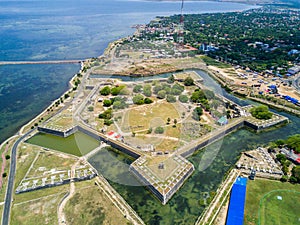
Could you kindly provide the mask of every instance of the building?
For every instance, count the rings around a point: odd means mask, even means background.
[[[293,66],[295,67],[291,67],[288,71],[289,74],[294,75],[298,73],[299,71],[300,73],[300,66]]]

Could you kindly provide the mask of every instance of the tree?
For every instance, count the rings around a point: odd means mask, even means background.
[[[187,95],[180,95],[179,97],[179,101],[183,103],[187,103],[188,101],[189,100]]]
[[[134,85],[133,92],[138,93],[140,93],[142,90],[143,86],[141,85],[136,85],[135,87]]]
[[[169,118],[167,118],[167,124],[170,124],[171,119]]]
[[[10,155],[7,155],[5,156],[6,160],[10,159]]]
[[[187,77],[184,81],[184,85],[186,86],[190,86],[194,85],[194,81],[191,77]]]
[[[300,134],[295,134],[297,135],[290,136],[286,141],[287,146],[292,149],[294,150],[298,153],[300,153]]]
[[[94,110],[94,107],[92,106],[88,106],[88,111],[90,112]]]
[[[66,99],[70,97],[68,93],[67,92],[64,96],[65,100]]]
[[[263,120],[271,119],[273,114],[270,112],[268,107],[263,105],[261,106],[254,107],[250,109],[250,112],[252,116],[258,119]]]
[[[100,113],[98,117],[101,119],[106,119],[110,120],[113,116],[113,112],[111,108],[108,109],[102,113],[101,114]]]
[[[106,96],[110,94],[111,92],[110,87],[108,86],[103,87],[100,91],[100,94]]]
[[[203,113],[203,111],[201,107],[196,107],[193,112],[192,114],[192,118],[196,120],[196,121],[200,121],[200,118]]]
[[[176,127],[177,123],[177,119],[173,119],[175,120],[173,121],[174,123],[173,127]]]
[[[163,90],[163,89],[162,85],[158,84],[154,86],[153,90],[155,94],[158,94],[159,91]]]
[[[5,171],[2,175],[3,178],[7,177],[7,173]]]
[[[147,96],[144,100],[144,101],[145,104],[149,104],[154,103],[152,102],[154,101],[149,98]]]
[[[160,134],[164,133],[164,128],[162,127],[157,127],[154,132],[156,133],[154,134]]]
[[[106,107],[110,107],[112,105],[112,101],[108,99],[105,99],[103,102],[103,106]]]
[[[164,99],[166,96],[166,91],[164,90],[160,90],[157,94],[157,98],[162,99]]]
[[[166,97],[167,102],[172,103],[176,102],[176,97],[172,95],[167,95],[167,99]]]
[[[170,83],[174,83],[175,81],[174,75],[172,75],[168,78],[167,82]]]
[[[146,97],[151,97],[152,93],[152,90],[151,85],[145,85],[143,88],[143,92]]]
[[[145,104],[144,103],[144,96],[140,94],[136,95],[133,97],[133,103],[139,105]]]
[[[124,85],[120,85],[122,86],[114,87],[111,89],[111,94],[115,96],[119,95],[122,89],[126,88],[125,87]]]
[[[104,125],[110,126],[113,122],[113,121],[108,119],[104,119]]]
[[[300,183],[300,166],[294,166],[292,170],[292,176],[295,177],[296,182],[299,183]]]
[[[151,134],[153,129],[150,127],[147,132],[147,134]]]
[[[204,100],[207,100],[205,95],[203,91],[199,89],[195,90],[192,94],[191,98],[190,98],[192,102],[197,103],[202,103],[206,101]]]

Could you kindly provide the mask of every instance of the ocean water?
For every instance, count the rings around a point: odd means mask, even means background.
[[[83,59],[101,55],[109,42],[133,33],[132,25],[140,23],[146,23],[155,17],[180,13],[180,2],[156,1],[99,0],[15,0],[13,1],[0,1],[0,61],[39,60],[72,59]],[[51,101],[60,96],[67,87],[67,82],[79,69],[78,65],[9,65],[0,67],[0,142],[12,135],[25,123],[42,111]],[[184,13],[197,13],[239,11],[253,8],[253,6],[235,3],[203,2],[192,2],[185,2]]]

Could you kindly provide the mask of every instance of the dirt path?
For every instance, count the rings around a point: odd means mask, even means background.
[[[2,188],[3,183],[3,179],[2,175],[4,172],[6,164],[6,160],[5,155],[7,152],[9,148],[9,145],[7,144],[5,149],[3,153],[2,154],[2,164],[0,178],[0,191]]]
[[[75,184],[73,180],[73,179],[75,176],[75,171],[76,167],[79,163],[79,161],[72,166],[71,171],[71,177],[70,188],[69,192],[63,199],[60,203],[58,207],[57,214],[58,212],[58,223],[59,225],[68,224],[66,220],[66,218],[64,212],[63,212],[66,205],[69,200],[74,196],[75,192]]]

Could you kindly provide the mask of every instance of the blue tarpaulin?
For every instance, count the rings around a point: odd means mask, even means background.
[[[244,178],[238,177],[232,188],[231,194],[230,197],[229,209],[228,211],[226,225],[243,225],[244,215],[244,209],[246,194],[246,192],[247,178]]]

